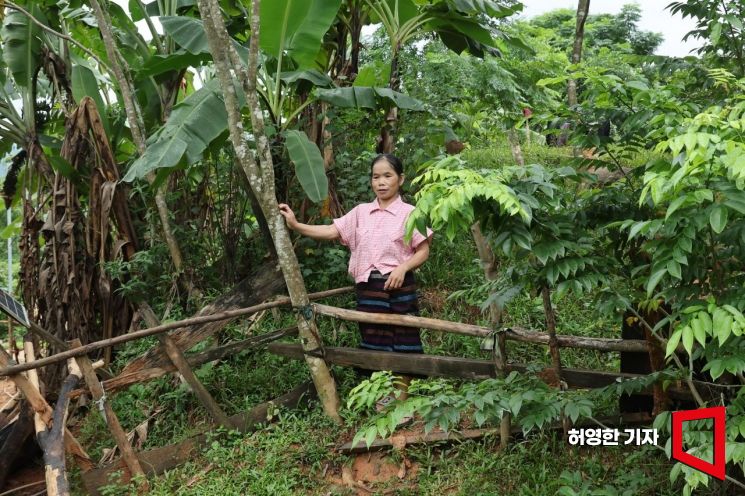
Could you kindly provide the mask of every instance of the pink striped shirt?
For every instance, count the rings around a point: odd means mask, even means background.
[[[416,248],[423,241],[432,237],[432,230],[428,228],[426,237],[415,228],[410,244],[404,244],[404,227],[409,214],[415,207],[402,201],[400,195],[386,208],[381,210],[377,198],[372,203],[364,203],[357,206],[341,218],[334,219],[333,223],[339,232],[341,243],[350,248],[349,272],[357,283],[367,281],[372,270],[377,270],[385,275],[413,256]]]

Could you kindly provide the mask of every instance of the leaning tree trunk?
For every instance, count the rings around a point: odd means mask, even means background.
[[[264,128],[263,114],[256,89],[256,78],[258,58],[259,18],[260,0],[254,0],[252,7],[249,64],[246,70],[231,43],[217,0],[199,0],[198,4],[223,95],[228,118],[230,139],[238,159],[258,200],[269,226],[292,304],[297,309],[297,324],[306,359],[313,381],[326,414],[336,421],[341,421],[338,413],[339,401],[334,380],[327,365],[322,357],[322,343],[310,309],[307,293],[296,256],[283,217],[279,214],[274,184],[274,171],[269,144]],[[244,89],[252,125],[252,132],[256,143],[259,165],[244,136],[242,118],[232,74],[237,74]]]
[[[576,19],[575,34],[571,59],[572,64],[577,64],[581,61],[581,57],[583,45],[585,24],[588,16],[590,0],[579,0]],[[577,81],[571,78],[568,82],[568,105],[573,106],[578,104],[577,95]]]
[[[141,119],[141,113],[134,94],[134,88],[126,61],[121,55],[114,41],[110,20],[97,0],[91,0],[90,4],[96,17],[109,60],[116,80],[120,89],[125,110],[133,139],[140,155],[144,154],[146,147],[144,126]],[[165,197],[166,182],[161,187],[157,188],[155,196],[156,207],[161,221],[164,237],[167,245],[175,268],[177,272],[181,271],[183,258],[177,241],[173,233],[170,223],[169,212]],[[155,182],[155,175],[151,172],[145,177],[151,185]]]

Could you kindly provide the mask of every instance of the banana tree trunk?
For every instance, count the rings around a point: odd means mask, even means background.
[[[388,110],[385,120],[382,126],[378,142],[377,153],[393,153],[395,146],[395,134],[398,117],[398,108],[394,106]],[[389,84],[389,88],[395,91],[400,91],[399,55],[400,45],[395,47],[392,54]]]
[[[335,382],[323,357],[322,342],[311,313],[308,296],[296,256],[283,217],[279,214],[274,184],[274,170],[269,144],[264,127],[263,113],[256,88],[256,76],[258,60],[258,51],[260,0],[254,0],[252,5],[251,26],[251,39],[249,51],[249,65],[246,70],[231,44],[219,4],[217,0],[199,0],[198,5],[215,65],[215,69],[223,92],[231,143],[266,218],[278,256],[278,261],[284,277],[292,304],[297,312],[297,323],[306,361],[325,413],[337,422],[342,421],[338,414],[339,402]],[[244,138],[243,125],[232,74],[238,75],[246,95],[257,151],[253,152]]]
[[[579,0],[578,5],[576,19],[575,34],[571,59],[572,64],[577,64],[581,61],[581,57],[583,45],[585,26],[589,10],[590,0]],[[571,78],[568,82],[568,105],[573,106],[578,104],[577,91],[577,81]]]

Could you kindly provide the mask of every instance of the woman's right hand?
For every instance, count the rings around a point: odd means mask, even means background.
[[[285,218],[287,225],[290,229],[294,229],[298,223],[295,215],[292,209],[287,204],[281,203],[278,205],[280,214]]]

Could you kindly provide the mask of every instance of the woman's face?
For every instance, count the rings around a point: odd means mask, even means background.
[[[387,160],[383,159],[378,161],[373,165],[372,169],[371,186],[377,197],[379,202],[389,200],[394,198],[398,195],[400,188],[404,181],[404,175],[398,175],[392,165]]]

